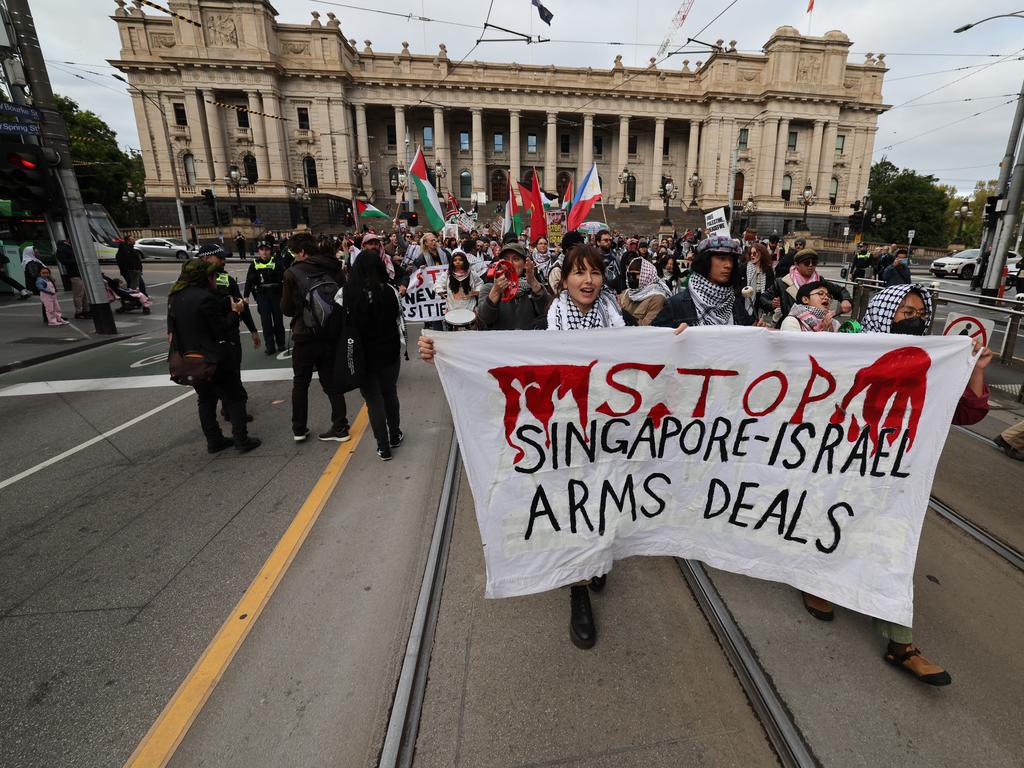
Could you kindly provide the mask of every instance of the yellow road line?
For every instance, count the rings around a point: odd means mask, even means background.
[[[304,503],[235,608],[125,764],[125,768],[161,768],[167,764],[206,702],[289,567],[338,482],[368,425],[367,409],[363,405],[351,428],[352,440],[340,446]]]

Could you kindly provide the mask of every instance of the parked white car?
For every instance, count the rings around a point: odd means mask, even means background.
[[[135,241],[135,246],[142,254],[144,260],[168,260],[183,261],[196,256],[198,248],[176,238],[140,238]]]
[[[928,270],[937,277],[954,277],[962,279],[972,279],[978,270],[981,253],[980,249],[969,249],[934,260]],[[1015,266],[1021,258],[1016,252],[1009,252],[1007,265],[1011,274],[1015,274],[1016,270]]]

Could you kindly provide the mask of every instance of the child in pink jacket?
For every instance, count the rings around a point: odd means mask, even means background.
[[[61,326],[70,323],[63,318],[57,295],[57,290],[51,278],[50,270],[44,266],[36,280],[36,287],[46,315],[48,326]]]

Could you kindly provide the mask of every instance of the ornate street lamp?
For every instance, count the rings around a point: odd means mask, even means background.
[[[627,205],[629,202],[627,194],[627,186],[630,176],[628,167],[624,167],[618,178],[622,186],[622,194],[621,205]]]
[[[364,189],[363,178],[369,175],[370,171],[368,164],[357,158],[357,161],[355,167],[355,171],[358,177],[358,187],[357,198],[362,201],[367,201],[368,199]]]
[[[697,197],[697,191],[703,181],[695,170],[688,180],[688,183],[692,190],[692,198],[689,204],[689,207],[694,208],[698,205],[696,197]]]
[[[408,176],[405,170],[400,165],[398,171],[396,189],[399,201],[399,210],[405,210],[406,198],[406,194],[408,190]]]
[[[745,214],[745,222],[743,230],[749,229],[752,216],[757,211],[757,205],[751,194],[742,207],[742,213]]]
[[[887,218],[884,213],[882,206],[879,204],[878,210],[869,218],[875,230],[887,222]]]
[[[143,192],[135,193],[130,187],[122,194],[121,199],[130,209],[132,221],[134,226],[138,226],[137,205],[144,203],[145,197]]]
[[[803,204],[804,213],[803,216],[803,231],[809,231],[807,219],[807,213],[808,207],[816,202],[816,198],[814,194],[812,186],[809,179],[797,200]]]
[[[447,175],[447,171],[441,162],[439,161],[435,163],[435,169],[434,167],[436,185],[439,192],[442,190],[443,184],[442,185],[443,180]]]
[[[678,193],[676,187],[670,177],[665,179],[663,184],[659,188],[658,193],[664,204],[664,218],[660,225],[665,226],[671,226],[672,223],[669,217],[669,209],[670,201],[676,198]]]
[[[242,208],[240,194],[240,190],[243,186],[247,187],[250,183],[249,179],[240,173],[238,169],[233,167],[224,178],[225,183],[229,189],[234,191],[236,198],[236,202],[239,216],[241,216]]]
[[[963,242],[962,236],[964,226],[966,219],[970,218],[972,214],[971,210],[968,204],[965,200],[961,206],[953,212],[954,218],[958,220],[958,230],[955,242],[959,243]]]

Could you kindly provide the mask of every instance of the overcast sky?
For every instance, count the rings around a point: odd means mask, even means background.
[[[817,36],[831,29],[843,30],[853,42],[851,61],[861,63],[865,52],[884,53],[889,67],[883,96],[895,108],[880,117],[874,160],[885,154],[899,166],[930,173],[966,192],[978,179],[995,178],[1006,139],[1024,69],[1024,19],[997,19],[958,35],[952,29],[990,15],[1020,10],[1020,0],[983,0],[973,3],[945,0],[817,0],[813,16],[807,17],[807,0],[697,0],[684,25],[673,39],[678,47],[689,34],[709,42],[736,40],[738,49],[758,51],[778,25],[788,24]],[[609,68],[618,52],[627,65],[643,64],[656,53],[681,0],[543,0],[555,15],[550,28],[540,22],[529,0],[497,0],[489,21],[503,27],[553,38],[552,42],[530,45],[517,42],[480,43],[470,59]],[[30,0],[55,91],[70,96],[108,121],[124,145],[139,146],[129,99],[103,61],[117,57],[120,47],[114,23],[109,17],[117,6],[110,0]],[[436,53],[438,41],[446,44],[451,58],[462,58],[480,37],[479,28],[414,21],[312,0],[271,0],[285,23],[309,23],[311,10],[336,12],[347,38],[372,39],[374,51],[400,51],[403,39],[410,42],[413,53]],[[418,15],[438,20],[483,25],[489,0],[453,3],[448,0],[352,0],[345,4]],[[664,68],[679,68],[683,55],[665,61]],[[707,56],[696,50],[684,56],[694,62]],[[69,61],[87,66],[88,71],[61,63]],[[1010,57],[1004,64],[992,54]],[[487,36],[509,36],[503,32],[490,32]]]

